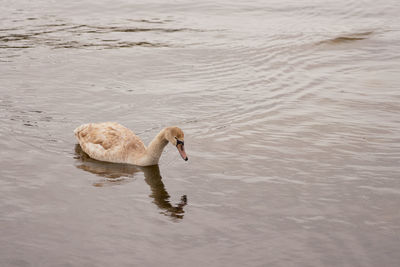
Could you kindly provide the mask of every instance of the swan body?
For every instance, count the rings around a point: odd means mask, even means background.
[[[81,125],[73,131],[83,151],[87,153],[92,158],[97,160],[118,163],[126,163],[141,166],[149,166],[158,164],[160,158],[164,148],[169,142],[175,146],[184,160],[187,161],[188,159],[184,149],[184,133],[179,127],[167,127],[161,130],[159,134],[152,140],[147,148],[144,144],[131,130],[115,122],[105,122],[103,123],[90,123]]]

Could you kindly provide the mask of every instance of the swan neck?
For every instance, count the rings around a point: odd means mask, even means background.
[[[165,137],[165,129],[163,129],[149,144],[147,148],[146,153],[152,160],[154,160],[153,164],[158,164],[159,159],[165,147],[168,143],[168,141]]]

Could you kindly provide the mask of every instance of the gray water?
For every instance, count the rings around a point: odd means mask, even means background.
[[[400,7],[398,0],[374,1],[275,1],[148,1],[49,1],[0,1],[0,266],[350,266],[400,266],[400,24],[398,18]],[[183,161],[174,147],[168,145],[158,166],[143,168],[94,161],[82,152],[73,135],[73,129],[84,122],[116,121],[130,128],[147,144],[165,126],[177,125],[184,130],[188,162]]]

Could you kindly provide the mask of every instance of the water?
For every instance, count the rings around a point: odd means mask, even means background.
[[[1,1],[0,18],[0,249],[0,266],[353,266],[399,266],[400,262],[400,116],[400,26],[398,21],[399,1],[249,1],[243,4],[232,1],[60,1],[40,0],[36,1]],[[147,143],[165,126],[178,125],[185,131],[185,145],[190,161],[184,162],[172,146],[167,147],[158,167],[143,168],[98,162],[87,157],[76,144],[72,130],[84,122],[116,121],[132,129]]]

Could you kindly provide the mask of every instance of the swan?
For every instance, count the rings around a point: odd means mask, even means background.
[[[157,165],[164,149],[168,142],[176,146],[182,158],[186,161],[188,160],[184,147],[184,133],[179,127],[167,127],[161,130],[157,136],[151,141],[147,148],[137,135],[136,135],[129,129],[116,122],[104,122],[102,123],[90,123],[81,125],[73,131],[83,151],[87,153],[92,158],[97,160],[118,163],[125,163],[140,166],[146,166]]]

